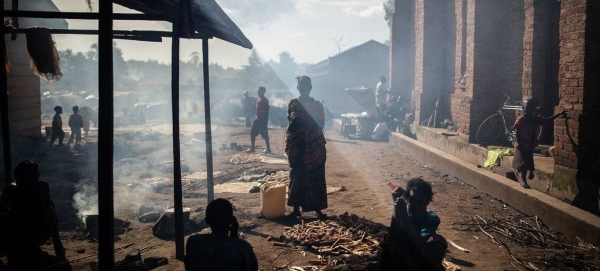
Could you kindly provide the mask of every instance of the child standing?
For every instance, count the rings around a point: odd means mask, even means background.
[[[71,134],[69,139],[68,144],[71,144],[73,141],[75,137],[76,139],[76,144],[80,144],[81,140],[81,129],[83,126],[83,119],[82,115],[78,114],[79,110],[79,106],[73,106],[72,110],[73,110],[74,114],[70,116],[69,121],[69,126],[71,129]]]
[[[58,138],[59,142],[58,146],[64,146],[63,141],[65,136],[65,132],[62,129],[62,119],[60,115],[62,112],[63,108],[60,106],[56,106],[55,105],[54,110],[56,113],[53,118],[52,125],[52,134],[50,144],[51,147]]]
[[[517,171],[516,174],[521,184],[525,188],[531,188],[527,183],[527,177],[531,180],[535,177],[534,173],[535,169],[533,158],[534,151],[538,144],[537,132],[541,124],[545,122],[551,121],[562,115],[565,116],[566,112],[561,110],[561,112],[549,117],[544,117],[536,115],[532,112],[537,108],[537,104],[533,99],[528,99],[523,102],[524,111],[522,116],[518,117],[513,127],[516,132],[516,138],[514,142],[515,154],[513,160],[513,168]],[[529,176],[526,175],[529,171]]]

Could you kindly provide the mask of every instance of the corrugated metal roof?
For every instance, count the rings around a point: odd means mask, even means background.
[[[195,30],[202,36],[209,37],[215,37],[235,44],[250,49],[254,46],[251,43],[233,21],[229,18],[217,3],[213,0],[191,0],[191,6],[193,14]],[[122,6],[148,14],[162,14],[170,18],[174,18],[173,13],[174,7],[179,4],[179,0],[114,0],[113,2]]]
[[[66,20],[62,19],[50,19],[28,18],[19,18],[19,28],[25,28],[33,26],[45,26],[56,29],[68,29],[68,24]],[[19,0],[18,5],[19,10],[34,11],[45,11],[56,12],[60,11],[56,6],[51,0]],[[6,11],[12,9],[12,1],[8,0],[4,0],[4,7]]]

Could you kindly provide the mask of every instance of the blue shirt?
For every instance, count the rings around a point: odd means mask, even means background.
[[[426,214],[420,222],[419,220],[415,226],[420,232],[421,235],[425,240],[435,234],[438,227],[441,221],[437,215],[432,211],[428,210]],[[398,210],[394,209],[394,213],[392,217],[392,230],[399,230],[403,231],[405,228],[402,221],[401,217],[398,213],[397,214]],[[407,212],[410,218],[411,214],[407,205]]]

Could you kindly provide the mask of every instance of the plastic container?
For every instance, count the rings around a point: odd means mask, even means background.
[[[285,206],[286,190],[286,186],[280,183],[274,182],[270,182],[262,185],[260,189],[261,215],[268,219],[272,219],[284,216],[285,214]]]

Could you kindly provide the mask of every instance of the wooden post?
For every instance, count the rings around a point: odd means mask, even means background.
[[[180,88],[179,79],[180,67],[179,63],[180,53],[180,16],[176,16],[182,12],[181,6],[184,2],[179,0],[180,6],[175,5],[175,9],[172,27],[172,50],[171,63],[172,80],[171,84],[172,106],[172,128],[173,138],[174,178],[174,198],[175,220],[175,239],[176,257],[179,261],[184,259],[184,236],[182,192],[181,167],[180,140],[179,113],[179,86]]]
[[[113,94],[114,90],[113,59],[113,20],[112,22],[113,5],[112,1],[104,0],[99,2],[99,33],[98,38],[99,56],[99,112],[98,135],[98,202],[99,220],[98,224],[99,232],[99,236],[98,253],[99,257],[98,270],[105,270],[110,271],[114,270],[114,235],[113,166],[113,151],[114,121]]]
[[[207,167],[207,191],[208,203],[210,203],[214,198],[213,166],[212,147],[212,142],[211,119],[210,110],[209,77],[209,69],[208,46],[208,38],[202,38],[203,62],[203,71],[204,93],[205,122],[206,151]]]
[[[5,67],[6,60],[6,56],[4,52],[0,52],[0,86],[3,88],[0,92],[0,117],[2,132],[3,156],[4,161],[5,185],[8,186],[12,178],[12,165],[11,148],[10,135],[8,111],[8,87],[6,65]],[[6,48],[5,33],[4,25],[0,30],[0,50]],[[0,7],[0,13],[4,19],[4,6]]]

